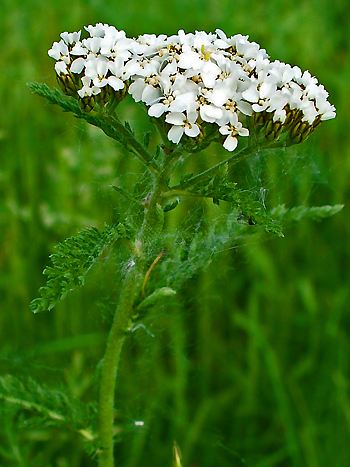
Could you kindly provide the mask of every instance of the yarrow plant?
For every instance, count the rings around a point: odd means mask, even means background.
[[[40,289],[40,297],[32,301],[32,311],[37,312],[51,309],[74,288],[83,285],[85,276],[105,248],[114,248],[120,239],[127,240],[130,256],[119,265],[121,280],[115,312],[108,337],[100,371],[96,434],[88,436],[95,441],[99,466],[112,467],[115,461],[114,442],[115,426],[114,413],[119,361],[124,342],[133,330],[139,317],[158,302],[175,294],[182,283],[210,261],[213,253],[251,229],[262,229],[282,236],[282,223],[307,217],[317,219],[337,213],[342,206],[296,207],[289,209],[282,205],[269,210],[251,197],[248,190],[241,190],[230,167],[239,161],[263,152],[300,143],[306,139],[321,122],[335,117],[335,107],[329,103],[327,90],[308,72],[277,60],[271,61],[266,51],[243,35],[226,36],[223,31],[186,33],[181,30],[173,36],[148,34],[129,39],[124,31],[99,23],[85,27],[85,32],[63,32],[47,54],[55,60],[55,70],[62,92],[37,83],[30,84],[33,91],[89,123],[102,129],[105,134],[117,141],[143,164],[147,171],[146,192],[142,197],[115,187],[121,196],[125,196],[140,215],[124,219],[101,230],[89,228],[57,245],[51,258],[51,265],[44,270],[48,282]],[[217,204],[223,200],[230,207],[225,224],[225,234],[216,235],[216,224],[211,231],[194,232],[189,243],[170,235],[163,219],[186,197],[210,198]],[[143,106],[155,127],[160,142],[153,152],[146,139],[139,141],[128,123],[122,124],[117,112],[118,104],[128,96]],[[182,174],[176,185],[173,181],[186,160],[213,143],[220,143],[231,155],[195,174]],[[174,465],[181,465],[179,450],[174,448]],[[153,271],[159,267],[158,281],[152,282]],[[88,433],[80,427],[79,432]]]

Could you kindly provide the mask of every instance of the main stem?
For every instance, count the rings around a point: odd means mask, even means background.
[[[130,326],[134,303],[141,290],[147,263],[147,252],[152,242],[152,237],[163,227],[162,211],[158,204],[162,189],[162,174],[156,174],[152,192],[145,208],[143,223],[135,242],[135,252],[130,261],[130,266],[122,283],[119,300],[108,337],[105,353],[103,358],[100,383],[98,423],[98,432],[100,445],[99,462],[99,467],[114,467],[114,454],[113,450],[115,393],[118,380],[118,370],[121,352]]]

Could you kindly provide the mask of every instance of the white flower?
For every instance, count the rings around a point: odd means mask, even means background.
[[[228,78],[217,83],[213,90],[206,93],[205,97],[209,102],[222,110],[222,115],[218,118],[217,123],[221,126],[229,122],[232,114],[240,111],[242,114],[250,116],[252,113],[252,106],[242,98],[242,93],[237,91],[237,81],[232,78]]]
[[[313,102],[312,101],[304,100],[301,104],[300,108],[303,112],[303,121],[305,121],[312,125],[318,115],[318,113]]]
[[[197,107],[196,103],[197,87],[195,83],[179,73],[171,76],[165,74],[166,68],[161,72],[160,79],[160,86],[162,94],[151,106],[148,112],[150,116],[159,117],[168,111],[177,113],[188,111]]]
[[[242,136],[249,136],[249,129],[243,128],[242,123],[238,121],[237,115],[233,115],[229,124],[226,125],[219,128],[219,132],[223,135],[227,135],[223,143],[223,147],[227,150],[231,152],[235,150],[238,144],[237,135]]]
[[[201,68],[202,62],[199,53],[193,50],[190,46],[185,44],[186,45],[183,45],[181,54],[180,54],[178,63],[178,67],[182,69],[191,69],[198,70]]]
[[[72,55],[81,56],[85,56],[85,57],[89,54],[89,50],[85,47],[84,46],[81,42],[77,42],[73,47],[70,53]]]
[[[122,59],[117,59],[117,58],[113,61],[109,61],[108,64],[109,69],[112,74],[113,75],[108,78],[109,83],[114,90],[119,90],[124,88],[124,82],[122,78],[123,78],[124,72],[124,63]]]
[[[214,63],[210,61],[204,61],[201,65],[199,70],[204,86],[208,88],[213,88],[215,85],[216,80],[219,75],[220,75],[221,71],[220,67]]]
[[[102,88],[109,84],[115,91],[117,91],[124,88],[124,84],[121,79],[120,79],[115,76],[107,76],[107,75],[112,66],[113,70],[113,63],[109,62],[105,59],[101,58],[92,58],[87,60],[85,66],[85,76],[91,80],[93,85],[98,88]]]
[[[85,27],[85,30],[89,33],[91,37],[104,37],[106,30],[109,26],[105,24],[99,23],[98,23],[94,26],[90,25]]]
[[[58,75],[64,74],[64,75],[68,74],[67,64],[65,62],[61,61],[57,61],[54,66],[55,70]]]
[[[252,80],[250,87],[246,90],[242,92],[242,97],[247,101],[251,103],[257,103],[259,100],[260,96],[257,85],[258,85],[258,83],[255,79],[253,82]],[[253,108],[255,111],[254,107]]]
[[[178,144],[184,134],[190,137],[194,137],[199,136],[200,130],[197,124],[195,123],[197,119],[197,112],[192,111],[187,113],[187,117],[184,113],[171,113],[167,114],[165,121],[173,126],[171,128],[168,133],[168,138],[172,143]]]
[[[220,120],[223,116],[223,110],[220,108],[214,105],[210,104],[205,104],[200,106],[200,115],[203,121],[211,123],[213,123]]]
[[[327,100],[324,100],[320,101],[315,101],[317,102],[318,112],[321,117],[321,121],[329,120],[330,119],[335,118],[336,114],[336,110],[334,105],[331,105]]]
[[[49,56],[57,61],[59,60],[63,60],[68,65],[70,60],[69,55],[69,50],[67,45],[62,39],[61,41],[53,43],[52,47],[48,52]]]
[[[95,55],[96,57],[99,53],[101,48],[101,38],[99,37],[93,37],[91,38],[83,39],[82,44],[87,50],[90,55]]]
[[[86,76],[82,78],[82,82],[83,86],[79,91],[78,89],[78,94],[81,98],[88,97],[101,93],[101,88],[92,85],[92,80]]]
[[[159,118],[162,115],[167,111],[172,112],[179,113],[187,111],[196,107],[195,102],[195,94],[191,92],[185,93],[176,95],[172,94],[164,97],[161,102],[156,102],[149,108],[148,113],[150,116]]]
[[[128,61],[125,65],[125,75],[127,78],[139,76],[140,77],[147,77],[153,75],[158,74],[160,67],[160,62],[155,59],[151,59],[144,57],[135,57]]]
[[[76,43],[80,40],[81,32],[82,31],[77,31],[79,32],[74,32],[70,33],[66,32],[61,33],[60,36],[64,42],[68,45],[71,45]]]
[[[159,87],[155,87],[154,85],[148,84],[146,80],[142,78],[138,78],[129,86],[129,92],[137,103],[141,101],[145,103],[146,105],[150,105],[157,101],[161,95],[161,91]]]
[[[115,58],[122,59],[124,62],[130,58],[132,54],[129,49],[132,47],[133,41],[124,37],[117,39],[111,35],[106,35],[106,37],[102,38],[100,43],[101,49],[101,54],[109,58]]]
[[[157,53],[157,51],[167,46],[168,40],[167,35],[162,35],[158,36],[154,34],[145,34],[140,36],[135,40],[133,42],[132,49],[131,49],[134,54],[146,57],[150,57]]]

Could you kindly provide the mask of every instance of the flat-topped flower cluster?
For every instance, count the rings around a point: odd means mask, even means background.
[[[221,30],[211,33],[200,31],[188,34],[181,30],[173,36],[146,34],[129,39],[124,32],[106,24],[84,27],[90,37],[81,39],[81,32],[62,33],[60,41],[54,43],[48,54],[56,60],[55,68],[58,78],[66,93],[79,98],[88,111],[97,103],[105,104],[113,99],[118,101],[128,92],[136,102],[142,102],[147,106],[148,114],[165,124],[168,140],[176,144],[184,137],[199,139],[214,133],[214,139],[220,140],[228,151],[232,151],[236,148],[239,136],[249,136],[249,128],[263,128],[268,137],[277,138],[284,130],[293,142],[301,142],[323,120],[335,118],[335,107],[328,102],[328,92],[308,71],[302,72],[300,68],[278,61],[271,61],[265,50],[246,36],[238,34],[228,38]]]

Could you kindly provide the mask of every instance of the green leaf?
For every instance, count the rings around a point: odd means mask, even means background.
[[[76,235],[68,238],[54,247],[54,251],[51,257],[51,265],[45,268],[43,273],[47,278],[46,285],[40,288],[40,297],[33,300],[30,305],[32,312],[36,313],[42,311],[50,310],[70,292],[84,284],[86,275],[106,247],[119,238],[127,238],[128,234],[127,229],[121,224],[114,226],[108,226],[102,232],[95,228],[89,228],[85,229]]]
[[[271,214],[276,218],[281,219],[284,223],[289,222],[297,222],[304,219],[309,219],[317,221],[335,215],[343,209],[344,205],[339,204],[335,205],[328,205],[311,207],[303,206],[298,206],[287,209],[284,204],[276,207],[271,210]]]
[[[275,234],[283,238],[282,226],[278,218],[272,217],[272,214],[266,210],[266,208],[254,192],[239,188],[235,182],[229,180],[227,173],[227,166],[223,166],[219,172],[214,177],[210,177],[203,179],[191,189],[191,193],[199,194],[206,197],[212,198],[214,203],[217,204],[221,201],[229,202],[238,212],[238,220],[249,225],[255,225],[263,228],[266,232]]]
[[[125,145],[126,143],[126,135],[131,133],[129,129],[110,115],[103,113],[101,108],[101,112],[84,112],[80,106],[78,100],[73,97],[65,95],[58,89],[53,89],[43,83],[29,83],[28,86],[32,92],[46,99],[51,103],[60,106],[65,111],[74,113],[76,117],[86,120],[89,123],[102,129],[108,136]]]
[[[176,291],[173,289],[169,287],[162,287],[157,289],[151,294],[142,301],[138,306],[138,310],[141,310],[149,307],[152,306],[161,300],[165,298],[167,298],[176,295]]]
[[[36,94],[47,99],[50,103],[59,105],[64,111],[76,113],[74,114],[78,115],[84,113],[80,107],[79,102],[75,98],[67,96],[58,89],[54,89],[50,87],[43,83],[38,83],[34,82],[32,83],[28,83],[28,86],[31,91]]]
[[[83,119],[89,123],[99,128],[108,136],[112,138],[121,144],[136,156],[140,161],[144,165],[149,169],[159,169],[153,160],[153,157],[143,145],[136,140],[129,124],[128,123],[122,124],[116,115],[109,113],[105,108],[96,106],[97,111],[89,112],[84,112],[81,108],[77,99],[67,96],[57,89],[53,89],[43,83],[34,83],[28,83],[29,89],[34,93],[48,100],[50,103],[58,105],[65,111],[74,113],[77,118]]]
[[[237,211],[234,210],[226,215],[224,222],[222,217],[212,218],[208,224],[203,218],[203,213],[197,208],[191,214],[191,220],[186,220],[184,225],[179,229],[175,235],[169,236],[166,245],[167,254],[158,267],[158,287],[167,286],[177,290],[187,281],[204,269],[211,263],[216,255],[233,247],[250,233],[250,229],[244,224],[237,222]],[[193,223],[188,225],[187,222]]]
[[[64,391],[50,388],[37,382],[31,378],[26,378],[23,381],[11,375],[0,376],[0,399],[3,403],[18,407],[21,410],[33,416],[35,415],[36,421],[42,425],[65,427],[76,430],[88,441],[92,441],[96,437],[90,427],[93,423],[96,414],[93,406],[89,404],[83,404],[69,396]]]

